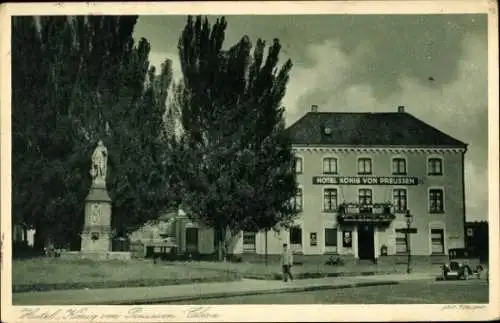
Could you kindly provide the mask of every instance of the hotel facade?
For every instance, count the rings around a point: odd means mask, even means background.
[[[336,254],[357,259],[376,259],[382,255],[393,255],[406,254],[410,249],[412,255],[446,255],[448,249],[465,247],[465,213],[464,158],[468,146],[409,114],[401,107],[390,113],[353,113],[319,112],[316,105],[311,110],[287,129],[291,138],[296,159],[295,168],[299,190],[293,202],[300,213],[291,228],[286,230],[265,233],[242,232],[232,243],[232,254],[265,254],[267,241],[267,254],[281,254],[283,243],[287,243],[295,253],[306,255]],[[179,250],[205,253],[214,253],[213,231],[209,228],[202,228],[185,218],[182,228],[176,227]]]

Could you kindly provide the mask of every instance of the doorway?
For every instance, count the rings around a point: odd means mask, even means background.
[[[358,227],[358,255],[359,259],[367,259],[374,260],[374,229],[372,224],[360,224]]]
[[[186,251],[191,253],[195,253],[198,252],[198,228],[186,228],[186,240],[185,238],[186,246]]]

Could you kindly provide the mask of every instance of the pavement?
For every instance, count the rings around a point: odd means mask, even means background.
[[[407,281],[432,280],[436,278],[435,273],[413,273],[409,274],[395,274],[347,277],[336,277],[294,280],[286,283],[281,281],[269,281],[249,279],[244,279],[240,281],[211,283],[199,283],[182,285],[149,287],[132,287],[97,289],[69,290],[60,290],[40,292],[25,292],[12,294],[13,305],[126,305],[159,304],[200,299],[267,294],[348,288],[383,285],[392,285]]]

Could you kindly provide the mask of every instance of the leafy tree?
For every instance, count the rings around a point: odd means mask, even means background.
[[[289,59],[281,68],[277,67],[281,46],[276,38],[264,58],[265,42],[259,39],[253,51],[249,38],[245,36],[235,45],[226,50],[222,48],[227,24],[224,18],[218,19],[211,28],[207,19],[189,17],[178,44],[184,85],[179,91],[183,132],[181,143],[185,163],[180,170],[185,196],[184,202],[188,206],[192,219],[215,229],[220,260],[230,237],[243,230],[268,230],[280,225],[287,226],[293,218],[295,211],[289,202],[296,192],[296,183],[292,165],[293,157],[290,143],[285,133],[283,111],[281,101],[285,93],[288,76],[292,64]]]
[[[13,217],[16,222],[24,222],[34,227],[37,233],[36,244],[41,249],[47,236],[60,245],[77,236],[83,225],[84,200],[90,187],[90,156],[98,140],[103,139],[110,152],[108,188],[113,199],[113,222],[119,232],[127,232],[156,216],[168,205],[170,196],[167,181],[165,160],[168,156],[168,140],[164,133],[163,120],[167,90],[172,78],[170,61],[166,61],[157,77],[155,69],[148,66],[149,44],[144,38],[135,46],[132,34],[138,16],[79,16],[75,17],[53,16],[47,17],[14,17],[12,43],[12,117],[13,163],[12,168],[13,190]]]

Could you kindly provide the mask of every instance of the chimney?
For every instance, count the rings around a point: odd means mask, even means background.
[[[398,113],[404,113],[405,111],[405,107],[401,105],[402,106],[398,106]]]
[[[318,112],[318,105],[312,105],[311,108],[311,112],[316,113],[314,112]]]

